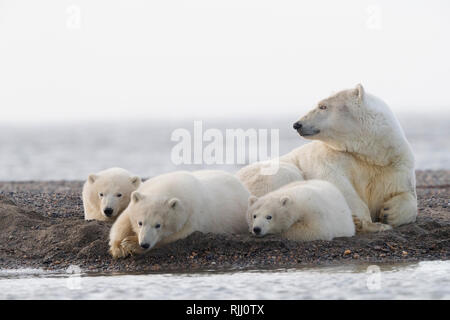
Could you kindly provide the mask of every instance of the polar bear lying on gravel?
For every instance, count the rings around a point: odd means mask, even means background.
[[[388,230],[393,226],[397,226],[415,221],[417,214],[417,201],[415,185],[414,156],[400,125],[388,106],[380,99],[365,92],[362,86],[358,85],[355,89],[345,90],[319,102],[318,106],[294,124],[294,128],[302,137],[315,141],[298,148],[279,158],[280,162],[295,165],[302,173],[305,179],[319,179],[331,182],[341,191],[347,202],[355,219],[357,231],[368,232]],[[245,171],[254,170],[255,164],[242,169],[241,176],[248,177]],[[258,189],[272,189],[271,186],[253,186]],[[264,179],[261,184],[268,183]]]
[[[126,170],[119,168],[111,168],[95,174],[90,174],[84,185],[82,195],[84,208],[85,220],[93,220],[114,221],[117,217],[129,204],[131,193],[137,189],[141,183],[140,177],[133,175]]]
[[[133,194],[130,204],[113,225],[110,234],[110,252],[114,258],[124,257],[130,254],[139,254],[158,245],[169,243],[186,237],[196,231],[207,233],[246,233],[248,229],[246,221],[246,214],[249,192],[235,176],[221,171],[204,170],[192,172],[179,171],[158,176],[147,181]]]
[[[341,192],[331,183],[321,180],[308,180],[289,184],[260,198],[253,196],[249,197],[249,206],[247,215],[250,231],[257,236],[263,236],[269,234],[281,234],[281,236],[290,240],[304,241],[321,240],[331,240],[336,237],[352,237],[355,233],[355,228],[351,212]]]

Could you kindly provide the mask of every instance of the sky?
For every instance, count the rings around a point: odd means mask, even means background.
[[[450,110],[450,2],[446,0],[344,1],[323,0],[313,1],[277,0],[173,0],[161,1],[129,0],[125,1],[103,0],[0,0],[0,122],[39,123],[50,121],[64,122],[76,120],[106,120],[189,117],[270,116],[282,114],[303,114],[319,100],[337,91],[362,83],[366,90],[384,99],[395,112],[419,112],[434,113]]]

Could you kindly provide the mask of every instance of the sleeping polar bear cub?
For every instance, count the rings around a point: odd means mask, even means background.
[[[388,230],[396,226],[416,221],[417,212],[417,201],[415,185],[414,156],[401,127],[396,118],[387,105],[380,99],[366,92],[360,84],[355,88],[339,92],[319,102],[316,107],[294,124],[294,128],[302,137],[314,141],[298,148],[279,158],[280,162],[292,164],[300,170],[306,180],[317,179],[328,181],[335,185],[342,193],[353,214],[358,232],[372,232]],[[241,170],[253,170],[251,165]],[[259,186],[260,190],[266,186]]]
[[[281,234],[281,236],[290,240],[302,241],[325,240],[331,240],[336,237],[352,237],[355,233],[355,228],[351,212],[344,198],[338,189],[330,183],[322,180],[309,180],[289,184],[260,198],[253,196],[249,197],[249,206],[247,214],[250,230],[255,236],[263,236],[269,234]]]
[[[158,176],[147,181],[132,195],[132,199],[129,206],[115,222],[110,233],[110,252],[114,258],[124,257],[130,254],[139,254],[154,247],[175,241],[186,237],[196,231],[207,233],[246,233],[248,229],[246,221],[246,212],[248,200],[250,194],[240,181],[234,175],[221,171],[204,170],[193,172],[179,171]]]
[[[134,175],[124,169],[118,168],[112,168],[90,175],[84,185],[82,193],[83,203],[84,208],[85,220],[91,220],[114,221],[117,217],[129,204],[131,193],[137,189],[141,182],[140,177]]]

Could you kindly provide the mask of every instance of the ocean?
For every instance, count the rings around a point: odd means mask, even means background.
[[[204,162],[188,164],[178,164],[171,155],[178,142],[171,140],[172,135],[182,129],[187,130],[192,138],[192,150],[199,147],[198,143],[194,147],[194,119],[166,119],[162,120],[156,119],[116,122],[63,123],[20,125],[0,124],[0,181],[59,180],[84,180],[91,173],[97,172],[103,169],[116,166],[125,168],[143,177],[148,177],[176,170],[222,169],[233,173],[251,160],[250,152],[251,148],[246,147],[245,163],[238,163],[237,155],[234,162],[229,164],[212,163],[208,164]],[[403,114],[398,116],[415,154],[417,169],[450,169],[450,115],[438,116],[415,115]],[[268,134],[267,144],[269,149],[265,154],[271,156],[274,149],[270,139],[275,130],[279,129],[278,152],[281,155],[307,142],[292,129],[292,125],[297,119],[296,115],[283,117],[254,119],[250,118],[205,119],[201,122],[203,134],[211,128],[226,137],[226,129],[261,130]],[[209,142],[203,141],[201,148],[205,149]],[[264,138],[258,134],[258,139]],[[192,163],[195,160],[192,154]]]

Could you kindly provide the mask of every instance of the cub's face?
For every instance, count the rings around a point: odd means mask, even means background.
[[[281,233],[289,227],[289,212],[288,214],[290,198],[286,196],[280,198],[270,197],[266,197],[259,199],[253,196],[249,197],[249,205],[247,213],[247,218],[249,226],[249,230],[253,235],[262,237],[268,234],[274,234]]]
[[[91,197],[99,203],[99,208],[103,216],[109,220],[115,220],[127,207],[130,201],[131,193],[137,189],[141,182],[139,177],[102,178],[91,175],[89,178],[89,183],[91,183],[92,191]]]
[[[163,239],[180,230],[186,221],[183,205],[179,199],[175,198],[160,198],[147,196],[137,192],[133,192],[131,198],[131,202],[128,209],[130,213],[130,220],[133,229],[138,236],[140,246],[144,249],[151,249]]]
[[[363,95],[364,94],[362,86],[358,85],[356,89],[346,90],[340,92],[330,97],[319,102],[316,107],[294,124],[294,128],[299,134],[307,139],[314,140],[320,140],[326,142],[345,140],[348,137],[358,132],[362,125],[358,116],[361,108]]]

